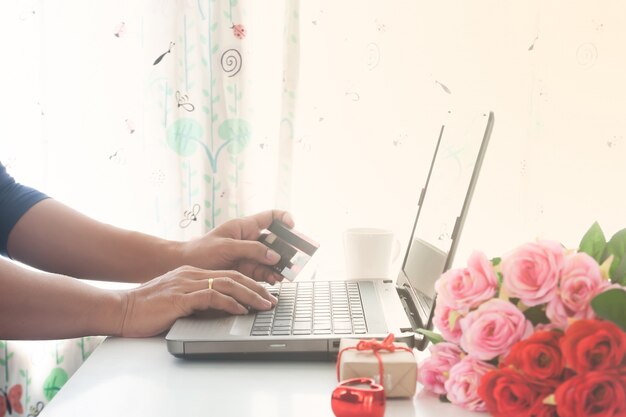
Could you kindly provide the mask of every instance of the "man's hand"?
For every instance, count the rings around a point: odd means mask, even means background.
[[[260,284],[236,271],[209,271],[188,266],[184,266],[158,277],[124,293],[125,303],[125,312],[120,335],[127,337],[144,337],[156,335],[170,328],[177,318],[187,316],[194,312],[212,309],[219,310],[232,314],[247,314],[249,308],[257,310],[270,310],[278,301]]]
[[[234,269],[249,277],[272,284],[284,278],[280,275],[267,266],[276,264],[281,257],[261,243],[257,241],[262,231],[268,227],[274,219],[279,219],[290,227],[294,227],[294,221],[288,212],[277,210],[272,210],[259,213],[254,215],[228,221],[214,229],[201,238],[183,243],[183,258],[185,263],[191,265],[202,268],[215,270]]]

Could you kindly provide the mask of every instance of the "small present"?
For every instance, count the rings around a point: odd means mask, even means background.
[[[406,344],[393,341],[393,337],[391,333],[384,341],[372,340],[341,339],[339,353],[337,360],[337,375],[339,381],[360,377],[371,378],[383,385],[387,397],[411,397],[416,393],[417,371],[417,362],[412,350]]]

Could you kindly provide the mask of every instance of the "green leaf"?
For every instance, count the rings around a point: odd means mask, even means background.
[[[449,328],[451,332],[454,329],[456,322],[461,316],[457,311],[453,310],[449,312]]]
[[[218,50],[219,49],[218,45],[215,45],[212,49],[212,54],[215,54]]]
[[[592,226],[588,230],[583,237],[579,245],[579,251],[586,253],[595,259],[599,264],[606,258],[603,258],[605,252],[606,240],[605,236],[598,222],[594,222]]]
[[[500,264],[502,259],[500,257],[496,257],[491,260],[491,262],[494,267]]]
[[[549,324],[550,322],[542,306],[534,306],[525,310],[523,314],[535,327],[538,324]]]
[[[601,318],[612,322],[619,326],[622,330],[626,331],[626,291],[619,289],[610,289],[594,297],[591,302],[591,305],[595,313]]]
[[[10,352],[7,357],[7,359],[10,359],[14,356],[14,352]]]
[[[431,343],[436,344],[442,342],[446,341],[445,340],[442,335],[441,335],[437,333],[426,329],[420,328],[421,329],[417,329],[417,332],[422,334],[426,336],[429,340]]]
[[[0,341],[0,348],[3,349],[5,348],[6,344],[4,341]]]
[[[215,211],[214,216],[217,217],[221,214],[222,209],[221,211],[221,208],[219,208]]]
[[[497,272],[496,274],[498,282],[498,288],[501,288],[503,283],[503,274],[501,272]]]
[[[207,209],[211,207],[211,202],[208,200],[204,200],[205,209],[206,207]]]
[[[27,376],[26,372],[22,369],[20,369],[19,374],[23,377],[21,378],[26,378]]]
[[[210,175],[206,174],[205,173],[204,178],[205,182],[210,183],[211,183],[212,179],[212,177]]]
[[[228,119],[222,123],[218,129],[218,136],[225,141],[230,141],[229,150],[234,156],[239,153],[249,144],[251,137],[251,128],[249,122],[243,119]]]
[[[55,396],[65,383],[69,380],[69,376],[65,370],[61,368],[54,368],[44,382],[43,389],[45,398],[49,401]]]
[[[606,245],[606,257],[613,255],[614,258],[609,271],[609,275],[612,282],[616,282],[623,285],[626,284],[626,229],[622,229],[614,235]]]
[[[195,153],[197,146],[203,135],[203,129],[201,125],[193,119],[186,118],[182,118],[173,123],[167,130],[167,142],[170,147],[181,156],[189,156]]]

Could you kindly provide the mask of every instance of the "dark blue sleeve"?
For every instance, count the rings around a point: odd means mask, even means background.
[[[8,236],[16,223],[22,216],[27,211],[36,203],[48,197],[44,194],[36,190],[17,183],[6,171],[4,166],[0,163],[0,253],[4,256],[8,256],[7,249]]]

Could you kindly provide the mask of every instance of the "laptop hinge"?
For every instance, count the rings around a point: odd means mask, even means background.
[[[402,331],[409,332],[415,332],[422,327],[420,324],[421,321],[417,309],[415,302],[413,301],[411,292],[409,289],[402,286],[396,286],[396,289],[405,312],[408,319],[410,323],[412,328],[408,329],[401,329]]]

